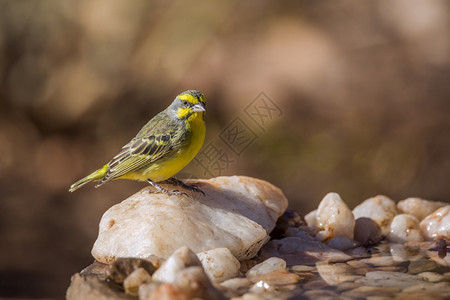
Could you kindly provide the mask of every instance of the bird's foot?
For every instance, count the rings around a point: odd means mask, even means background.
[[[163,181],[163,183],[167,183],[182,187],[183,188],[187,190],[196,192],[201,193],[205,196],[205,194],[198,186],[194,185],[190,185],[186,184],[180,180],[177,179],[173,177],[172,177],[167,180]]]
[[[166,189],[162,187],[158,184],[150,180],[147,180],[152,186],[156,188],[156,190],[149,190],[149,193],[162,193],[168,195],[175,195],[179,196],[184,195],[188,197],[190,196],[186,193],[175,189],[171,190]]]

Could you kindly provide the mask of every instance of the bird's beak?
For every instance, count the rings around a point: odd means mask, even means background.
[[[204,112],[206,111],[205,107],[203,103],[198,103],[196,104],[192,107],[193,111],[193,112],[197,113]]]

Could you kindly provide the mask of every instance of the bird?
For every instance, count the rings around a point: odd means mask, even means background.
[[[204,142],[206,130],[205,119],[206,107],[204,94],[196,90],[188,90],[179,94],[167,108],[155,116],[146,124],[142,128],[132,140],[122,147],[120,152],[111,159],[107,164],[71,185],[69,192],[73,192],[91,181],[97,181],[96,188],[115,179],[129,179],[147,182],[157,190],[149,190],[153,193],[162,193],[170,195],[188,195],[176,189],[170,190],[163,188],[160,184],[170,184],[205,194],[198,186],[185,184],[173,176],[180,171],[198,154]]]

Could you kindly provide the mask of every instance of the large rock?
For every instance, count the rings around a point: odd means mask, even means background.
[[[194,180],[187,183],[197,185],[205,192],[206,197],[199,193],[190,193],[192,198],[184,196],[171,196],[149,193],[148,188],[143,189],[134,195],[109,209],[102,217],[99,228],[99,235],[92,250],[92,255],[100,262],[109,263],[120,257],[129,257],[146,258],[153,255],[166,259],[177,249],[185,245],[197,253],[217,248],[228,248],[234,256],[240,260],[248,259],[254,256],[265,242],[269,239],[269,234],[274,227],[277,219],[287,207],[287,200],[281,190],[266,181],[242,176],[231,177],[219,177],[208,180]]]

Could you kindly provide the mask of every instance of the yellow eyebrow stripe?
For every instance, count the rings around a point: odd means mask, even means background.
[[[181,100],[187,101],[194,104],[198,103],[198,99],[195,97],[189,94],[182,94],[177,97]]]

